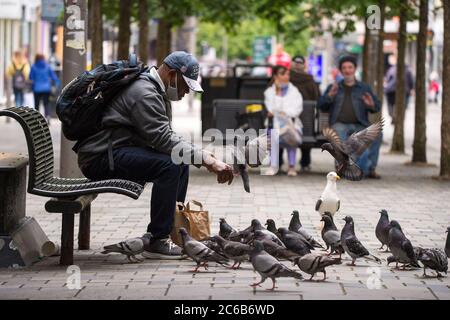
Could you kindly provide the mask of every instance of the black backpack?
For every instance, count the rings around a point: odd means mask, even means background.
[[[20,69],[17,69],[16,65],[13,62],[14,73],[12,79],[13,89],[22,90],[26,88],[26,83],[25,76],[23,72],[25,65],[24,63]]]
[[[75,152],[81,141],[97,133],[103,129],[101,123],[103,112],[105,108],[118,93],[123,89],[139,78],[142,73],[150,71],[147,65],[137,61],[136,55],[132,54],[128,60],[121,60],[108,64],[97,65],[94,69],[83,73],[64,87],[56,103],[56,112],[58,117],[62,124],[62,130],[65,137],[69,140],[78,141],[74,148]]]

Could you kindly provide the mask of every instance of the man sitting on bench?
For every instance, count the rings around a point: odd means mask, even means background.
[[[233,179],[233,172],[230,166],[216,159],[213,155],[190,143],[174,133],[171,127],[172,110],[170,101],[180,100],[190,89],[197,92],[203,91],[197,80],[200,65],[193,56],[184,52],[178,51],[167,56],[159,68],[151,68],[149,73],[143,75],[120,93],[105,110],[102,122],[103,130],[83,141],[78,151],[78,163],[82,172],[87,178],[95,180],[112,179],[123,179],[137,181],[153,182],[150,213],[151,221],[145,235],[151,239],[142,256],[152,259],[182,259],[181,249],[171,241],[169,235],[172,230],[176,201],[184,202],[188,186],[189,168],[188,163],[176,164],[172,161],[171,154],[173,149],[181,149],[195,159],[202,159],[201,163],[190,162],[198,167],[203,166],[217,175],[218,183],[231,183]]]

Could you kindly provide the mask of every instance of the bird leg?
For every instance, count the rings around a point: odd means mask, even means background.
[[[323,274],[324,274],[323,281],[327,280],[326,279],[326,272],[324,269]]]
[[[275,279],[271,279],[273,283],[273,284],[272,288],[268,289],[265,290],[270,291],[274,291],[275,288],[279,288],[275,286],[276,282]]]
[[[236,270],[240,268],[241,262],[238,262],[238,264],[235,268]]]
[[[443,277],[439,272],[435,272],[437,273],[437,278],[439,278]]]
[[[208,263],[206,262],[204,262],[203,265],[200,265],[206,269],[204,270],[208,270]]]
[[[312,281],[313,278],[315,274],[312,274],[309,280],[307,281]]]
[[[250,284],[250,286],[254,287],[258,286],[261,287],[261,285],[260,284],[264,282],[266,279],[261,278],[261,281],[256,283]]]
[[[355,263],[356,259],[352,259],[352,263],[347,263],[348,266],[355,266]]]
[[[426,271],[426,267],[424,267],[424,270],[423,277],[427,277]]]
[[[230,267],[228,267],[226,268],[233,269],[234,271],[235,267],[235,266],[237,262],[233,262],[235,263]]]

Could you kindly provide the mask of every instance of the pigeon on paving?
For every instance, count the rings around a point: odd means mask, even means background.
[[[389,246],[391,252],[395,259],[396,267],[398,267],[398,263],[403,263],[403,270],[405,269],[407,264],[416,267],[420,267],[418,263],[416,254],[415,254],[413,246],[410,241],[405,236],[400,225],[396,220],[390,221],[389,242],[388,246]]]
[[[299,212],[295,209],[292,214],[292,217],[289,226],[289,230],[296,233],[301,234],[313,247],[320,248],[324,249],[324,248],[319,242],[314,239],[302,225],[299,218]]]
[[[279,228],[279,233],[280,231],[281,238],[287,249],[288,249],[296,253],[301,256],[305,255],[306,254],[311,253],[311,250],[314,250],[314,247],[300,234],[290,231],[286,228]]]
[[[231,268],[232,269],[239,269],[242,262],[249,259],[249,255],[253,248],[252,246],[245,244],[227,240],[222,237],[217,235],[213,237],[215,241],[219,244],[223,251],[225,256],[229,259],[235,261]]]
[[[443,276],[439,273],[442,272],[447,274],[448,268],[448,262],[446,253],[442,249],[435,248],[431,249],[423,249],[419,250],[418,259],[424,266],[424,271],[423,276],[426,277],[426,268],[430,268],[436,272],[438,278]]]
[[[317,201],[315,206],[315,210],[322,216],[325,212],[330,212],[333,216],[339,210],[340,206],[340,200],[338,196],[337,191],[336,181],[341,178],[334,172],[329,172],[327,175],[327,183],[320,197]]]
[[[182,246],[185,253],[197,263],[197,267],[192,272],[198,272],[199,267],[203,267],[207,270],[208,265],[206,264],[209,262],[215,262],[224,266],[227,266],[228,259],[225,257],[217,253],[213,250],[209,248],[204,244],[192,238],[188,233],[185,228],[180,228],[179,230],[182,240]]]
[[[328,216],[331,220],[332,225],[331,225],[330,229],[333,230],[338,231],[338,229],[334,222],[334,220],[333,215],[329,212],[325,211],[327,212],[324,212],[324,216]]]
[[[267,290],[274,290],[276,287],[276,278],[283,277],[293,277],[301,280],[303,279],[303,275],[290,269],[284,265],[275,258],[265,251],[262,241],[254,240],[254,248],[250,254],[250,260],[253,266],[254,270],[260,274],[261,278],[260,282],[254,283],[249,286],[255,287],[258,286],[262,283],[268,278],[272,279],[273,284],[272,288]]]
[[[447,227],[447,237],[445,247],[445,252],[448,258],[450,258],[450,227]]]
[[[324,223],[324,227],[321,232],[322,238],[327,245],[326,249],[330,248],[329,256],[335,252],[339,254],[340,259],[343,252],[344,254],[344,249],[341,244],[341,235],[337,230],[332,219],[332,217],[324,214],[321,219]]]
[[[364,247],[355,234],[354,227],[354,222],[352,217],[347,216],[343,219],[346,223],[342,230],[341,235],[341,244],[347,254],[352,258],[352,262],[350,265],[354,266],[357,258],[364,258],[374,260],[378,263],[381,263],[381,260],[375,256],[369,253],[369,251]]]
[[[104,251],[100,252],[103,254],[106,254],[114,252],[120,253],[126,255],[128,260],[133,263],[140,262],[144,261],[144,259],[136,257],[136,255],[141,254],[144,250],[144,245],[148,246],[151,237],[142,236],[144,237],[138,237],[125,240],[116,244],[104,246]]]
[[[278,244],[282,246],[285,246],[283,242],[272,232],[264,228],[258,219],[253,219],[249,228],[247,228],[243,231],[242,231],[245,235],[246,238],[251,237],[251,233],[255,233],[255,231],[259,231],[264,234]]]
[[[217,253],[221,255],[224,255],[223,251],[221,247],[213,238],[211,238],[207,239],[198,241],[200,242]]]
[[[228,238],[232,235],[237,235],[238,233],[238,231],[230,225],[229,225],[225,219],[226,218],[221,218],[219,219],[220,223],[219,235],[225,239],[230,239]]]
[[[249,236],[246,242],[246,243],[250,244],[255,240],[263,241],[265,240],[270,241],[284,248],[286,248],[286,247],[282,241],[277,236],[270,232],[266,232],[263,230],[257,230],[254,232],[249,234]]]
[[[281,246],[274,242],[270,240],[264,239],[262,240],[256,239],[262,242],[264,246],[264,250],[274,257],[278,259],[288,260],[292,262],[295,262],[301,256],[296,253],[286,248]]]
[[[363,130],[353,133],[347,140],[342,141],[337,133],[330,127],[324,129],[323,134],[329,142],[321,145],[322,151],[326,150],[335,158],[336,162],[337,174],[346,179],[353,181],[360,181],[363,177],[363,172],[355,162],[362,153],[369,147],[372,142],[378,138],[382,131],[384,120],[382,119]]]
[[[280,234],[279,234],[277,229],[276,226],[275,221],[272,219],[267,219],[267,220],[265,225],[267,226],[267,230],[271,232],[277,236],[279,238],[280,238]]]
[[[377,239],[381,242],[382,246],[378,250],[382,250],[385,245],[387,246],[386,252],[388,252],[389,248],[388,246],[389,242],[389,232],[390,228],[391,228],[388,214],[386,210],[382,209],[380,212],[380,217],[376,227],[375,232]]]
[[[310,253],[312,254],[307,254],[295,261],[295,265],[296,263],[300,269],[300,270],[311,275],[311,278],[308,280],[312,280],[314,276],[318,271],[324,274],[323,281],[326,280],[326,273],[325,268],[332,265],[337,264],[341,264],[341,258],[335,258],[328,256],[321,255]]]

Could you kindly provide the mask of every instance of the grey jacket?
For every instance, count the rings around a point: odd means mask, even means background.
[[[145,74],[126,88],[107,106],[102,120],[103,130],[90,137],[81,143],[78,150],[78,163],[81,170],[93,159],[108,152],[109,143],[115,148],[126,146],[133,146],[150,147],[162,153],[171,154],[173,148],[182,148],[183,152],[188,152],[191,157],[202,157],[202,149],[188,142],[173,132],[171,125],[172,113],[171,105],[164,92],[155,81],[149,80],[150,74]]]

